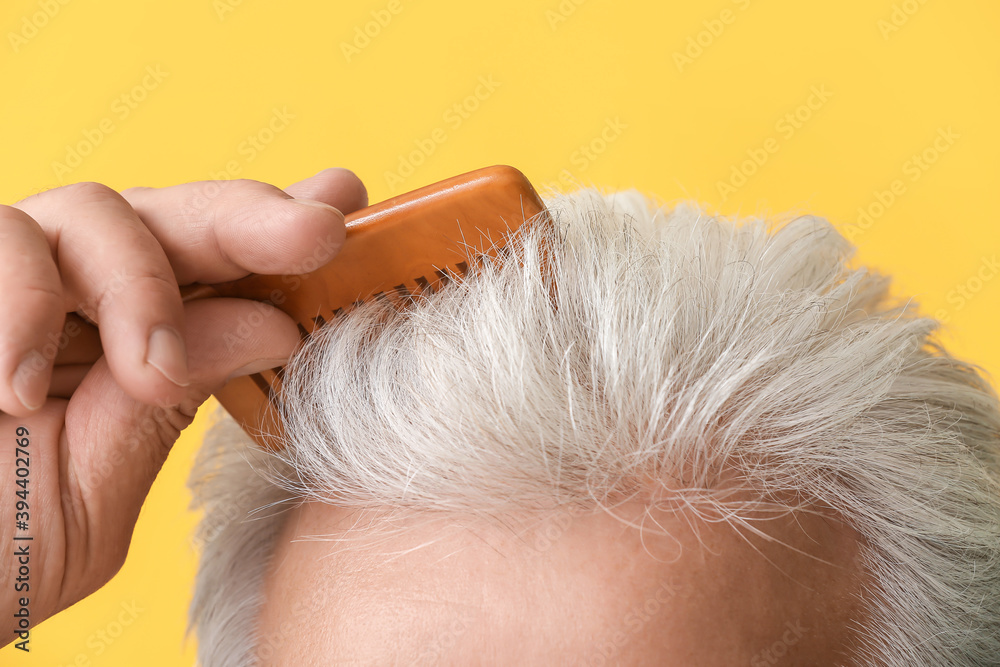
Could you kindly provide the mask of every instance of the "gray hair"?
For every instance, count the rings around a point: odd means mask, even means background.
[[[265,569],[281,522],[280,502],[313,499],[354,507],[390,506],[465,512],[489,512],[588,503],[595,507],[635,494],[644,479],[684,479],[683,488],[664,488],[671,502],[717,509],[736,524],[753,508],[727,506],[726,494],[716,493],[721,469],[732,469],[766,503],[791,496],[832,508],[863,537],[862,556],[868,581],[855,652],[861,662],[895,666],[996,664],[1000,651],[1000,413],[996,394],[977,366],[955,359],[934,338],[938,322],[919,315],[913,302],[892,299],[889,278],[849,264],[855,248],[826,220],[804,215],[781,223],[715,217],[690,204],[663,210],[635,191],[606,195],[584,190],[546,199],[553,224],[530,220],[508,240],[507,250],[463,279],[400,308],[387,301],[370,301],[314,335],[286,368],[282,409],[285,448],[275,456],[252,446],[230,419],[213,428],[191,476],[196,506],[206,511],[199,535],[204,548],[191,614],[203,667],[255,666],[282,639],[255,635]]]

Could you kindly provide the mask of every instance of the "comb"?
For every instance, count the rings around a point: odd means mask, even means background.
[[[389,299],[397,303],[408,296],[438,290],[450,281],[467,274],[478,259],[496,256],[508,236],[524,222],[545,211],[543,203],[522,172],[507,166],[493,166],[457,176],[357,211],[346,218],[347,238],[335,257],[320,268],[307,273],[282,276],[252,274],[238,280],[212,285],[192,285],[181,290],[185,301],[211,297],[241,297],[265,302],[285,312],[297,323],[303,340],[320,327],[372,299]],[[220,403],[256,442],[267,449],[278,448],[280,422],[275,408],[280,395],[283,366],[249,376],[234,378],[215,394]]]

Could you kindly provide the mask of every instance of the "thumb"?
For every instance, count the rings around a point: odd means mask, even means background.
[[[72,604],[107,582],[123,563],[138,514],[154,480],[182,429],[191,423],[199,406],[230,377],[284,364],[300,342],[298,330],[292,318],[267,304],[240,299],[205,299],[185,303],[185,321],[191,383],[187,397],[177,406],[149,405],[133,400],[115,381],[103,357],[98,361],[75,393],[66,410],[64,441],[67,453],[68,513],[66,524],[67,549],[65,582],[64,601]]]

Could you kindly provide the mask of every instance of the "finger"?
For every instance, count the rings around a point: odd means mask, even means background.
[[[368,196],[366,188],[360,179],[352,171],[341,168],[328,168],[307,179],[298,182],[285,188],[286,193],[298,199],[309,199],[324,202],[335,206],[346,215],[368,206]]]
[[[114,568],[103,574],[87,571],[88,564],[115,562],[119,565],[124,558],[138,513],[153,481],[181,430],[191,422],[199,405],[231,375],[284,364],[300,342],[296,323],[280,311],[262,304],[239,299],[210,299],[185,303],[185,317],[193,331],[200,332],[189,340],[192,380],[187,397],[175,408],[152,406],[135,401],[118,386],[104,359],[99,360],[87,375],[68,406],[65,419],[69,471],[65,477],[78,487],[66,490],[69,498],[75,499],[67,523],[67,544],[91,545],[95,553],[66,553],[67,571],[63,579],[72,584],[90,581],[89,588],[101,585]],[[248,330],[241,328],[239,322],[255,321],[261,324]],[[86,531],[84,538],[69,533],[73,531]]]
[[[223,331],[226,343],[222,348],[202,344],[188,345],[189,364],[198,369],[192,377],[192,382],[200,382],[211,388],[211,382],[223,377],[247,375],[283,365],[300,338],[297,328],[288,325],[284,318],[275,318],[276,325],[265,322],[275,310],[264,306],[256,308],[248,316],[245,304],[229,305],[226,300],[216,299],[221,317],[228,313],[240,327],[239,337]],[[79,386],[91,368],[102,355],[97,329],[84,323],[78,327],[69,321],[64,329],[64,336],[77,336],[57,357],[48,393],[49,397],[70,398]],[[256,350],[268,347],[272,350],[258,358],[246,360],[246,350]],[[249,322],[259,323],[258,327],[277,326],[281,329],[276,333],[267,329],[249,329]],[[267,335],[274,340],[257,342],[247,338]],[[202,329],[197,341],[204,341],[206,330]],[[67,317],[82,323],[82,319],[71,314]]]
[[[287,314],[267,304],[239,299],[212,299],[187,303],[186,310],[192,323],[201,334],[189,342],[194,370],[193,381],[208,391],[215,392],[230,378],[254,373],[284,365],[302,342],[298,326]]]
[[[251,273],[278,275],[304,272],[301,268],[307,259],[324,264],[337,253],[346,235],[343,213],[330,203],[294,199],[277,187],[252,180],[234,180],[191,183],[163,188],[130,188],[123,193],[163,247],[180,284],[222,282],[239,278]]]
[[[182,400],[188,380],[188,368],[183,338],[184,331],[183,310],[178,285],[163,250],[129,205],[117,192],[97,183],[79,183],[31,196],[17,206],[32,215],[46,233],[51,247],[58,249],[56,259],[61,275],[67,310],[82,310],[99,325],[100,338],[109,366],[120,384],[133,398],[151,404],[161,400],[170,403]]]
[[[26,416],[43,406],[48,389],[55,351],[50,352],[48,344],[62,329],[65,312],[63,305],[64,297],[59,274],[44,232],[28,214],[16,208],[0,205],[0,411],[16,416]]]
[[[43,351],[50,354],[52,350],[57,350],[48,391],[48,397],[70,398],[94,363],[103,355],[98,329],[84,321],[84,319],[74,313],[70,313],[66,317],[61,336],[47,344],[52,347]]]

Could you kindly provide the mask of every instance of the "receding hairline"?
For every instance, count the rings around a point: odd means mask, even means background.
[[[706,521],[685,509],[656,510],[637,498],[613,510],[568,508],[486,516],[392,508],[348,509],[314,501],[301,504],[288,516],[265,580],[267,604],[258,622],[262,644],[311,646],[282,656],[276,665],[290,665],[322,655],[328,659],[383,662],[423,654],[441,635],[460,630],[448,659],[462,662],[463,650],[503,650],[508,633],[542,637],[566,659],[589,661],[602,646],[614,645],[614,658],[684,654],[705,640],[708,627],[727,649],[707,647],[698,664],[731,664],[748,661],[780,640],[790,627],[798,630],[784,651],[799,661],[847,660],[859,615],[858,602],[863,576],[859,534],[829,512],[807,511],[760,519],[753,524],[766,538],[723,521]],[[293,630],[286,626],[290,605],[318,592],[321,603]],[[648,603],[654,611],[639,625],[625,616]],[[348,636],[366,653],[337,652]],[[548,646],[520,647],[538,659]],[[531,582],[550,582],[542,596]],[[501,654],[494,659],[521,659],[521,654]],[[441,600],[464,600],[455,606],[440,605]],[[629,641],[615,643],[620,632]]]

